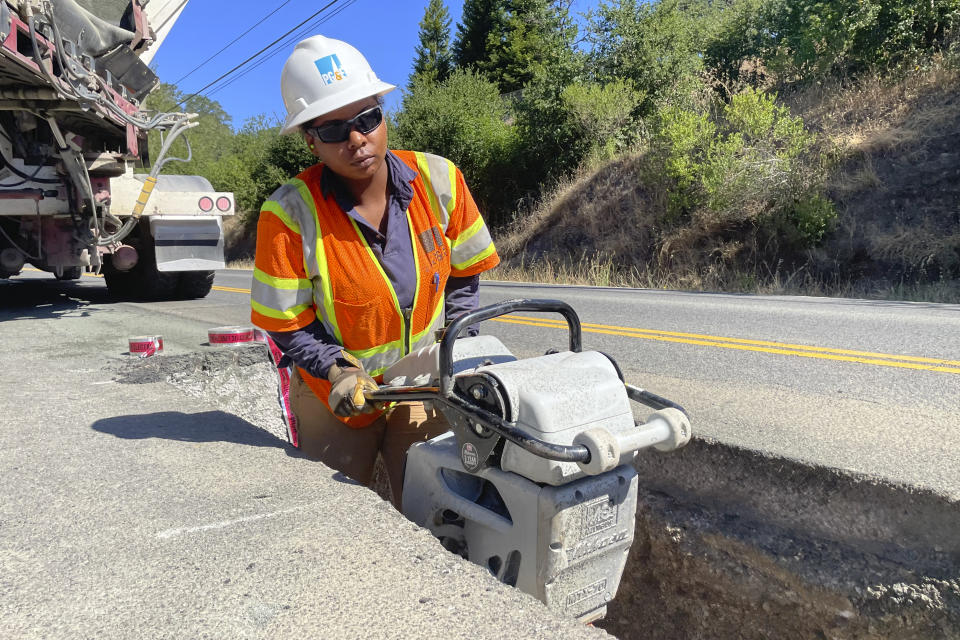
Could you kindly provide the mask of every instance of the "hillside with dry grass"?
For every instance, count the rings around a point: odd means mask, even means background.
[[[938,289],[948,294],[960,273],[960,81],[960,74],[953,70],[936,70],[911,76],[890,87],[874,78],[849,92],[802,96],[796,106],[807,122],[822,132],[842,160],[829,179],[830,192],[841,214],[837,228],[810,258],[821,276],[866,287],[897,288],[918,284],[934,293]]]
[[[809,151],[800,159],[808,173],[821,175],[823,193],[836,213],[817,241],[806,246],[791,239],[796,230],[775,222],[768,191],[745,195],[725,210],[693,207],[680,216],[670,214],[671,194],[657,174],[660,158],[650,145],[580,173],[559,186],[534,209],[497,238],[504,264],[498,277],[556,282],[754,292],[777,292],[960,301],[960,73],[947,67],[913,72],[892,83],[875,74],[846,85],[825,83],[779,98],[816,138]],[[750,191],[750,180],[734,187],[740,192]]]

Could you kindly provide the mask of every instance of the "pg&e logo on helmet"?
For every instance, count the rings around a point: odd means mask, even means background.
[[[324,85],[329,85],[342,80],[346,78],[348,74],[342,66],[336,53],[331,55],[315,60],[315,64],[319,71]]]

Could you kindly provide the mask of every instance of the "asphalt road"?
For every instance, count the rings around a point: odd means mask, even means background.
[[[786,296],[760,296],[487,282],[481,286],[481,304],[517,298],[555,298],[573,305],[584,324],[584,349],[597,349],[614,357],[632,383],[674,400],[690,412],[696,434],[730,444],[936,491],[953,499],[960,499],[960,305]],[[248,301],[251,271],[227,270],[218,272],[213,293],[202,301],[143,304],[161,314],[218,324],[249,324]],[[560,316],[514,314],[517,318],[489,321],[483,331],[495,334],[518,355],[530,356],[566,346],[566,325]],[[81,286],[95,290],[103,286],[101,281],[87,276]],[[50,277],[46,274],[26,273],[23,277]]]
[[[214,637],[580,637],[599,632],[556,620],[533,600],[493,582],[482,570],[452,557],[373,495],[295,455],[258,426],[222,410],[218,401],[188,397],[166,383],[116,384],[115,375],[130,335],[163,333],[167,356],[202,351],[206,327],[248,323],[249,271],[223,271],[207,299],[187,302],[111,303],[101,279],[88,276],[75,283],[56,283],[46,274],[30,272],[0,284],[0,471],[5,486],[0,508],[0,637]],[[584,324],[584,348],[602,350],[617,359],[629,380],[686,406],[698,436],[901,484],[930,489],[956,501],[960,495],[960,306],[490,283],[481,286],[482,303],[523,297],[561,299],[574,306]],[[566,346],[566,326],[559,317],[520,314],[484,325],[519,356]]]
[[[243,294],[219,290],[206,300],[186,303],[120,304],[110,302],[102,282],[90,277],[64,284],[28,271],[24,277],[0,282],[0,567],[0,638],[15,640],[93,638],[182,639],[423,638],[604,638],[604,632],[554,615],[533,598],[497,582],[487,571],[445,551],[429,533],[407,521],[374,493],[303,457],[263,427],[222,408],[260,386],[262,396],[276,381],[266,362],[236,368],[240,383],[216,393],[194,394],[151,375],[151,368],[232,351],[203,346],[207,328],[242,320]],[[164,334],[164,357],[137,361],[124,354],[128,337],[148,332]],[[267,376],[245,378],[245,371],[265,367]],[[136,384],[121,373],[129,369],[137,374]],[[269,418],[279,417],[274,403]]]
[[[629,381],[683,404],[692,417],[695,433],[730,444],[874,477],[882,480],[930,489],[954,499],[960,499],[960,305],[786,296],[757,296],[486,282],[481,287],[482,305],[515,298],[555,298],[573,305],[584,324],[583,347],[607,352],[618,361]],[[566,326],[562,318],[529,314],[488,322],[483,330],[495,334],[518,355],[531,356],[566,345]],[[236,309],[235,322],[246,322],[250,272],[226,271],[218,275],[214,300]]]

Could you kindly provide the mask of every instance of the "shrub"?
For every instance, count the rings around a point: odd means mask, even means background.
[[[722,14],[719,27],[705,48],[705,63],[726,80],[758,81],[757,65],[770,69],[780,84],[815,81],[829,76],[844,77],[859,74],[871,68],[915,67],[949,45],[951,35],[960,25],[960,0],[803,0],[736,0]],[[744,62],[752,62],[750,71],[744,74]]]
[[[631,115],[643,97],[625,81],[618,80],[605,85],[593,84],[571,84],[564,89],[561,95],[562,104],[572,124],[571,128],[576,136],[586,140],[590,147],[589,155],[594,162],[612,159],[616,154],[639,140],[639,123]]]
[[[781,233],[790,245],[810,246],[820,241],[836,215],[832,203],[822,195],[822,178],[813,165],[798,160],[810,152],[815,137],[806,130],[801,119],[791,116],[786,107],[777,104],[775,97],[748,88],[722,107],[716,117],[677,107],[666,107],[659,113],[659,127],[653,146],[667,181],[663,186],[667,193],[667,223],[695,217],[715,225],[735,227],[746,222],[769,225]]]
[[[492,224],[507,220],[513,204],[511,198],[516,192],[513,170],[513,159],[516,140],[512,126],[508,122],[508,112],[496,85],[473,72],[457,70],[445,81],[437,83],[424,78],[414,78],[403,100],[403,108],[395,117],[391,147],[430,152],[449,158],[460,167],[476,200]]]

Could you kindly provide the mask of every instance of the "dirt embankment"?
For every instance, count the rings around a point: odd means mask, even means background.
[[[893,284],[917,281],[933,282],[960,277],[960,81],[960,72],[936,70],[914,75],[892,85],[874,77],[852,88],[833,93],[815,92],[799,97],[796,107],[806,121],[842,159],[830,178],[830,193],[841,215],[836,229],[812,256],[823,272],[842,274],[854,280],[879,280]]]
[[[644,454],[638,462],[642,490],[635,542],[619,593],[601,626],[620,638],[708,639],[825,638],[849,640],[912,639],[960,639],[960,504],[922,489],[884,484],[868,479],[700,440],[674,455]]]
[[[827,194],[837,209],[837,219],[817,247],[801,249],[773,228],[764,228],[763,202],[755,202],[758,210],[723,220],[695,215],[681,227],[672,226],[663,213],[668,194],[655,191],[644,178],[652,169],[643,154],[621,157],[558,188],[541,206],[497,239],[508,273],[538,281],[563,280],[580,283],[755,292],[790,292],[860,296],[910,297],[915,287],[926,287],[918,296],[935,301],[960,300],[960,121],[960,71],[937,69],[918,72],[896,83],[875,76],[853,85],[811,88],[782,98],[817,136],[816,152],[806,161],[825,168]]]

